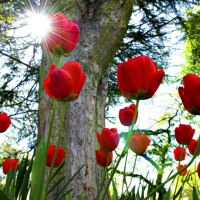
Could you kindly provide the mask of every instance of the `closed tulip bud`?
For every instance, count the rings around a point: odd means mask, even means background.
[[[3,111],[0,115],[0,133],[5,132],[9,127],[11,123],[10,117],[4,112]]]
[[[119,119],[122,125],[127,126],[131,126],[133,121],[134,116],[136,107],[135,104],[131,104],[129,107],[125,107],[125,108],[119,110]],[[136,120],[137,120],[138,114],[137,112]]]
[[[188,74],[183,77],[183,83],[184,87],[179,87],[178,89],[179,95],[182,101],[183,105],[188,112],[195,115],[200,115],[200,78],[198,75],[194,74]]]
[[[101,149],[97,149],[99,150],[95,150],[97,164],[101,166],[109,166],[112,162],[113,156],[112,152],[105,151]]]
[[[65,54],[70,52],[73,51],[77,44],[80,37],[80,30],[76,22],[75,21],[71,21],[62,13],[56,13],[49,16],[50,30],[45,35],[42,39],[43,44],[46,50],[52,53],[59,55]]]
[[[146,56],[138,56],[138,57],[127,59],[129,60],[118,65],[117,70],[117,83],[122,95],[130,99],[143,100],[151,98],[155,93],[161,83],[165,73],[162,69],[158,70],[156,63],[152,61],[150,57]]]
[[[53,63],[50,67],[49,72],[47,76],[44,81],[44,88],[46,92],[49,96],[50,98],[61,101],[73,101],[77,99],[81,91],[83,86],[86,79],[86,76],[84,72],[83,74],[82,68],[79,62],[71,61],[64,63],[63,67],[57,69],[55,65]]]
[[[2,163],[3,173],[6,174],[11,170],[13,172],[18,169],[20,165],[19,164],[18,159],[14,158],[15,159],[5,158]]]
[[[107,151],[112,151],[116,149],[119,143],[119,141],[120,137],[118,131],[117,133],[117,129],[113,128],[109,129],[110,128],[103,128],[101,134],[99,133],[96,134],[97,139],[100,146],[102,150]]]
[[[184,167],[187,165],[181,165],[181,164],[177,166],[177,171],[179,171]],[[185,176],[187,173],[187,168],[182,172],[181,171],[180,176]]]
[[[46,164],[49,167],[51,167],[56,151],[56,146],[52,145],[49,145],[47,153]],[[65,149],[62,147],[58,147],[57,154],[55,159],[54,166],[52,167],[57,167],[61,164],[65,157],[66,151],[65,153]]]
[[[143,154],[145,152],[151,141],[147,135],[139,133],[136,133],[130,137],[129,144],[129,148],[134,152],[137,154]]]
[[[178,128],[177,126],[175,129],[175,137],[178,143],[181,144],[189,144],[192,139],[195,132],[195,128],[194,130],[190,125],[180,124]]]
[[[178,148],[177,146],[174,150],[174,156],[175,160],[180,161],[184,160],[186,156],[186,148],[183,148],[178,146]]]
[[[198,140],[192,139],[188,145],[188,147],[190,154],[194,155],[196,151],[198,143]],[[200,147],[197,154],[200,155]]]

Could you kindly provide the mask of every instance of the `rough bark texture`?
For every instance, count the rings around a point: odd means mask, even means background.
[[[62,60],[62,64],[68,60],[74,60],[79,61],[82,65],[84,70],[87,75],[87,79],[80,96],[75,102],[71,102],[66,110],[65,124],[63,130],[62,145],[66,148],[68,153],[64,172],[66,176],[66,182],[83,164],[84,167],[79,174],[70,185],[69,189],[73,189],[72,193],[74,198],[78,200],[81,194],[85,194],[86,200],[93,200],[98,189],[97,185],[99,177],[98,174],[99,168],[96,166],[95,151],[98,147],[96,139],[96,132],[101,131],[101,128],[104,127],[105,113],[105,105],[107,93],[109,66],[113,60],[114,56],[122,41],[124,35],[127,29],[127,25],[132,12],[133,0],[126,0],[122,1],[116,0],[108,0],[104,1],[96,0],[84,0],[70,1],[62,1],[63,6],[67,4],[69,9],[67,12],[73,14],[70,16],[76,16],[76,19],[81,29],[81,37],[78,45],[74,51],[67,57]],[[39,112],[39,118],[40,122],[39,127],[39,131],[40,135],[47,135],[49,124],[52,104],[41,87],[41,94]],[[54,134],[52,141],[55,145],[58,124],[59,124],[60,111],[58,111],[56,115]],[[46,66],[42,66],[44,69],[40,79],[42,83],[48,67],[47,63]]]

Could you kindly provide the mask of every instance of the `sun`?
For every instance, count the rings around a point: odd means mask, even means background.
[[[30,32],[30,33],[33,37],[37,37],[41,38],[45,36],[50,29],[50,22],[48,18],[45,14],[32,12],[27,12],[27,28]]]

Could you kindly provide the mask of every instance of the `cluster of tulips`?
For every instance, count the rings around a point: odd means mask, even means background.
[[[165,74],[163,69],[158,69],[156,63],[148,56],[141,55],[134,58],[130,58],[117,66],[117,84],[123,96],[129,99],[136,100],[136,104],[132,104],[128,107],[123,108],[119,112],[119,118],[121,123],[125,126],[130,127],[128,135],[128,142],[125,146],[123,153],[129,148],[137,154],[144,154],[151,141],[151,140],[146,134],[138,132],[134,133],[133,128],[137,120],[138,112],[138,105],[140,100],[145,100],[150,98],[154,95],[162,81]],[[83,71],[81,64],[76,61],[67,61],[62,67],[54,63],[50,65],[48,74],[44,81],[44,88],[48,96],[52,99],[57,101],[66,102],[74,101],[78,98],[86,79],[86,75]],[[69,20],[63,13],[56,13],[49,16],[51,31],[42,39],[45,49],[58,57],[70,53],[76,46],[80,36],[80,30],[76,22]],[[178,91],[185,108],[189,113],[196,115],[200,115],[200,77],[194,74],[187,74],[183,79],[183,83],[184,87],[179,87]],[[101,132],[96,134],[97,140],[100,148],[95,151],[97,164],[105,167],[111,164],[113,158],[112,153],[118,146],[120,138],[116,128],[103,128]],[[187,145],[188,148],[191,154],[195,156],[200,153],[200,145],[199,139],[197,140],[193,139],[194,129],[189,125],[180,124],[175,130],[175,138],[180,145]],[[66,153],[64,147],[52,144],[49,141],[48,145],[46,159],[46,165],[49,167],[58,167],[64,160]],[[12,172],[20,166],[17,159],[5,158],[2,164],[4,173],[7,173],[12,168]],[[10,126],[10,118],[3,112],[0,117],[0,131],[3,132]],[[186,148],[178,146],[174,151],[175,160],[180,161],[184,160],[186,155]],[[180,162],[177,168],[181,175],[185,175],[187,172],[187,165],[181,165]],[[200,164],[198,164],[197,172],[200,178]],[[110,180],[115,172],[114,171],[110,178]],[[115,169],[118,168],[116,164]]]

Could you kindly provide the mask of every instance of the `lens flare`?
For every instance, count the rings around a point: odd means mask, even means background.
[[[28,27],[27,28],[29,29],[32,36],[38,37],[42,38],[41,37],[45,36],[45,35],[50,29],[50,22],[47,16],[41,13],[38,13],[30,12],[28,13],[27,14],[28,18],[27,19],[27,23]]]

